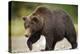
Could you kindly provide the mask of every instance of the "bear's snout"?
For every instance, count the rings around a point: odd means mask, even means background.
[[[24,34],[26,37],[30,37],[31,35],[30,27],[29,29],[28,27],[25,31],[25,34]]]
[[[25,35],[25,37],[28,37],[28,35]]]

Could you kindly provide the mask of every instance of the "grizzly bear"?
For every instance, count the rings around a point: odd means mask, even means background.
[[[23,17],[25,30],[26,31],[25,36],[30,38],[28,39],[27,44],[30,50],[32,50],[32,44],[36,42],[38,39],[39,41],[40,36],[43,35],[44,35],[46,40],[46,44],[45,51],[50,50],[54,50],[54,49],[56,42],[60,41],[61,40],[65,37],[71,44],[72,45],[72,49],[76,48],[77,46],[77,41],[76,32],[71,18],[69,14],[62,10],[50,10],[49,8],[42,6],[38,7],[34,10],[36,11],[32,11],[34,12],[30,15],[29,16],[25,16]]]

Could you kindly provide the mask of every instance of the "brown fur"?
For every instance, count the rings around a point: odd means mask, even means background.
[[[30,20],[28,23],[28,25],[31,25],[29,27],[31,28],[32,32],[31,31],[32,34],[28,40],[27,43],[30,50],[32,50],[32,44],[36,42],[40,37],[42,35],[44,35],[46,39],[46,46],[45,50],[53,50],[55,46],[56,42],[62,40],[65,36],[71,44],[73,49],[77,47],[77,43],[76,40],[77,40],[76,36],[76,32],[72,21],[70,16],[65,12],[61,10],[56,10],[52,11],[54,10],[49,10],[48,8],[44,7],[39,7],[29,16]],[[26,23],[26,18],[25,21]],[[31,23],[33,24],[30,24]]]

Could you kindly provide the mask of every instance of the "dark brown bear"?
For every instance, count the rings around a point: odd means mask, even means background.
[[[25,36],[29,36],[29,38],[27,42],[27,44],[30,50],[32,50],[32,44],[36,42],[38,39],[39,41],[40,36],[43,35],[45,36],[46,40],[46,45],[45,50],[53,50],[55,46],[56,42],[62,40],[64,37],[68,39],[67,40],[71,43],[72,47],[72,49],[76,48],[77,46],[77,41],[76,32],[72,21],[70,16],[65,12],[61,10],[54,10],[54,11],[47,9],[49,8],[43,7],[40,7],[36,8],[36,9],[31,15],[23,17],[25,30],[26,30]]]

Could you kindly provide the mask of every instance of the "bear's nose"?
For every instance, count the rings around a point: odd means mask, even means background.
[[[28,37],[28,35],[25,35],[25,37]]]

